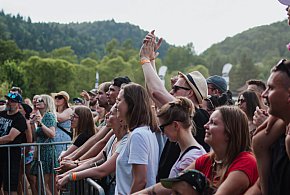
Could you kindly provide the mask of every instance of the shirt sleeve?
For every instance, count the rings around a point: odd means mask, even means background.
[[[74,145],[77,147],[81,147],[89,138],[89,136],[87,134],[81,133],[76,139],[73,144]]]
[[[12,127],[13,127],[18,130],[18,131],[23,132],[27,129],[26,119],[19,113],[18,117],[17,115],[17,120],[14,120]]]
[[[253,185],[256,181],[258,177],[258,172],[257,167],[256,160],[253,154],[249,152],[242,152],[233,162],[230,166],[229,169],[228,174],[233,171],[241,171],[245,173],[248,177],[250,182],[250,185]]]
[[[128,162],[130,164],[140,164],[147,165],[148,163],[148,158],[149,148],[147,140],[146,140],[142,134],[138,132],[139,133],[132,134],[130,142],[130,150]]]

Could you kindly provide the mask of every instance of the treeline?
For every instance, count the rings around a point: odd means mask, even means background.
[[[26,96],[30,97],[34,94],[46,93],[66,90],[73,96],[77,96],[80,91],[84,89],[88,90],[94,86],[96,70],[100,75],[100,82],[109,81],[114,77],[120,75],[127,75],[134,81],[143,85],[144,81],[142,72],[139,62],[138,52],[146,32],[128,23],[117,23],[112,20],[103,22],[62,24],[54,23],[32,23],[30,18],[25,19],[19,15],[15,16],[7,15],[1,10],[0,15],[0,81],[1,86],[0,97],[4,93],[7,87],[11,85],[23,87]],[[286,49],[286,45],[289,41],[290,34],[288,24],[284,21],[270,25],[258,27],[248,30],[213,46],[200,55],[196,54],[192,43],[179,47],[171,46],[164,42],[160,49],[161,56],[157,61],[157,68],[165,64],[168,68],[168,73],[165,79],[169,88],[170,77],[179,71],[188,72],[194,70],[200,70],[205,77],[215,74],[221,75],[222,66],[227,63],[234,64],[230,76],[230,89],[234,91],[243,85],[245,81],[251,78],[257,78],[265,80],[269,74],[269,68],[282,57],[289,58],[290,52]]]

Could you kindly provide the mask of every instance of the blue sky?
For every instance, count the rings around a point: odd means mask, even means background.
[[[222,41],[227,37],[232,36],[253,27],[268,24],[286,19],[287,17],[285,9],[287,7],[282,5],[276,0],[178,0],[145,0],[87,0],[25,0],[0,0],[0,9],[4,9],[5,13],[19,14],[25,17],[30,16],[33,22],[58,22],[62,23],[109,20],[113,19],[117,22],[128,22],[148,31],[152,29],[156,29],[156,35],[165,38],[171,44],[180,46],[191,42],[195,45],[195,50],[199,53],[203,51],[215,43]]]

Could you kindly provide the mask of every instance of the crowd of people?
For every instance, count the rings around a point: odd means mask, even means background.
[[[186,73],[179,72],[171,81],[172,89],[168,92],[156,71],[155,62],[162,39],[157,42],[154,30],[147,34],[140,49],[140,68],[144,74],[146,88],[133,82],[126,76],[120,76],[102,84],[96,89],[80,92],[80,97],[73,98],[72,104],[69,95],[65,90],[57,93],[35,95],[31,100],[22,98],[22,90],[18,87],[13,87],[1,102],[0,121],[0,144],[45,143],[39,152],[34,146],[20,147],[0,147],[0,194],[21,194],[25,191],[34,195],[38,194],[37,181],[40,165],[47,194],[58,194],[60,190],[66,189],[68,183],[86,178],[93,178],[101,185],[107,194],[214,194],[220,195],[235,194],[290,194],[290,60],[283,59],[273,66],[266,84],[262,80],[251,79],[246,82],[247,89],[239,93],[237,101],[235,103],[226,81],[223,77],[216,75],[206,78],[198,71]],[[54,145],[55,142],[71,141],[72,145]],[[289,0],[278,0],[288,6],[287,11],[290,18]],[[26,187],[30,185],[30,192]]]

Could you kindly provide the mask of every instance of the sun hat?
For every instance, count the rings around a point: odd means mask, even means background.
[[[281,4],[286,5],[290,5],[290,0],[278,0]]]
[[[214,76],[209,76],[211,77],[207,78],[207,84],[212,84],[219,90],[223,93],[227,91],[227,84],[226,80],[222,77],[217,75],[212,75]]]
[[[172,189],[172,187],[173,183],[183,181],[187,182],[188,184],[194,188],[197,192],[202,193],[205,189],[207,186],[207,180],[204,174],[196,170],[187,170],[183,172],[184,173],[178,176],[178,177],[162,179],[160,181],[163,187],[170,189]]]
[[[189,73],[186,75],[181,72],[177,73],[180,75],[185,79],[191,88],[194,92],[197,98],[199,104],[201,104],[203,99],[207,98],[208,94],[208,91],[206,79],[204,77],[199,71],[194,71],[190,73]]]
[[[57,93],[53,93],[51,94],[54,99],[55,99],[56,96],[63,96],[66,101],[67,105],[68,108],[69,106],[69,98],[70,100],[69,94],[65,91],[61,91]]]

